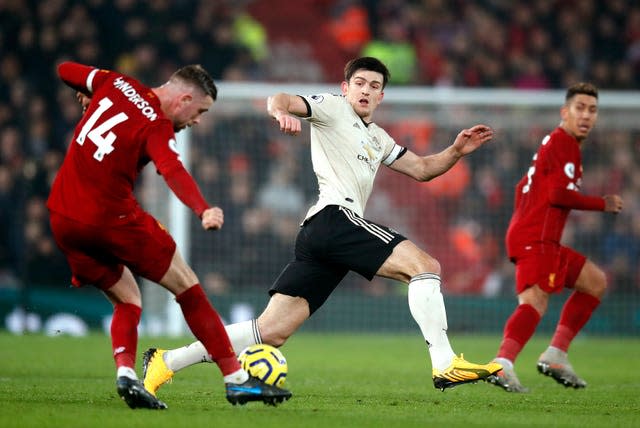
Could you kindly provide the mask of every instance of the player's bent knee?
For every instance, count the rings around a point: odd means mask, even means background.
[[[423,253],[416,261],[416,265],[414,268],[415,274],[424,273],[432,273],[440,275],[441,273],[441,266],[438,260],[425,253]]]
[[[604,295],[608,284],[606,273],[601,269],[593,264],[590,264],[588,269],[583,270],[578,279],[575,285],[575,289],[577,290],[594,296],[600,298]]]
[[[603,296],[606,290],[607,286],[607,278],[605,272],[600,269],[596,269],[593,273],[593,279],[590,283],[589,289],[585,291],[599,298]]]

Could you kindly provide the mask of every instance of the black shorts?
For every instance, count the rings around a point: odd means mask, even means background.
[[[339,283],[350,270],[358,273],[370,281],[390,255],[397,244],[407,239],[392,229],[364,219],[348,209],[337,205],[331,205],[326,207],[303,224],[297,236],[294,253],[296,257],[283,270],[269,291],[270,295],[276,293],[305,298],[308,302],[312,314],[323,304]]]

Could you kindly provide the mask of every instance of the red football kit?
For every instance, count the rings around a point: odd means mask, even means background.
[[[141,169],[151,161],[175,194],[199,216],[208,206],[199,189],[179,159],[172,122],[163,113],[158,99],[151,89],[128,76],[67,61],[58,67],[59,76],[67,85],[92,97],[91,102],[77,126],[63,163],[53,184],[47,205],[51,213],[52,228],[57,242],[68,258],[74,277],[74,285],[93,284],[106,289],[118,280],[122,270],[122,264],[127,264],[136,273],[156,281],[166,272],[175,248],[174,240],[153,218],[140,207],[133,194],[134,183]]]
[[[584,256],[569,248],[560,245],[563,230],[571,209],[604,211],[605,207],[604,199],[600,197],[585,196],[579,193],[582,177],[581,155],[579,141],[558,126],[550,135],[545,137],[526,174],[516,186],[514,212],[506,236],[506,247],[509,258],[516,263],[516,278],[518,294],[531,285],[537,284],[547,292],[553,292],[561,290],[563,286],[569,287],[573,286],[586,260]]]

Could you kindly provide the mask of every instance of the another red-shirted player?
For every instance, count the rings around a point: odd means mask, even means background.
[[[183,166],[176,150],[175,132],[199,123],[201,115],[212,106],[217,96],[217,88],[208,73],[198,65],[186,66],[175,72],[166,84],[156,88],[149,88],[132,78],[118,73],[66,61],[58,67],[59,76],[65,83],[79,92],[78,97],[85,111],[77,126],[64,161],[56,177],[48,201],[52,231],[71,268],[73,286],[92,285],[101,289],[114,306],[111,334],[113,353],[117,369],[117,392],[131,408],[164,409],[166,405],[143,387],[135,372],[137,329],[141,313],[141,295],[133,274],[137,274],[161,285],[175,295],[191,331],[204,345],[224,376],[227,398],[232,404],[259,401],[275,404],[289,398],[290,392],[264,383],[248,375],[240,366],[220,318],[209,302],[195,274],[182,258],[173,239],[158,221],[140,207],[133,194],[134,183],[141,169],[151,161],[176,195],[200,217],[204,229],[219,229],[223,223],[223,211],[205,201],[197,185]]]
[[[587,383],[577,376],[567,357],[569,345],[588,320],[600,302],[606,287],[606,274],[591,261],[581,254],[559,243],[568,215],[572,209],[602,211],[614,213],[621,211],[623,203],[619,195],[607,195],[602,197],[586,196],[579,193],[582,176],[581,145],[595,124],[598,112],[598,94],[596,86],[586,83],[577,83],[567,90],[565,103],[560,110],[562,122],[551,134],[545,137],[527,172],[515,188],[515,209],[506,236],[507,254],[516,266],[516,287],[519,304],[506,323],[502,342],[495,360],[503,366],[503,370],[487,380],[510,392],[528,392],[518,379],[513,366],[515,359],[531,337],[547,308],[549,296],[567,287],[574,290],[564,305],[556,330],[549,346],[538,359],[537,366],[539,372],[552,377],[558,382],[568,387],[583,388]]]

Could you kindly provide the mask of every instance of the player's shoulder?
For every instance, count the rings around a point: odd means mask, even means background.
[[[384,138],[392,138],[385,129],[376,123],[374,122],[370,122],[367,127],[369,133],[372,133]]]
[[[343,95],[328,93],[316,93],[318,94],[313,94],[302,96],[306,99],[311,103],[321,105],[319,104],[346,103],[346,99]]]
[[[166,122],[170,122],[161,109],[161,104],[157,96],[152,89],[132,77],[119,73],[115,73],[107,84],[109,93],[117,94],[114,100],[119,106],[129,114],[146,119],[145,121],[151,124],[162,126],[166,126]]]
[[[545,144],[551,148],[555,151],[575,152],[579,152],[579,146],[578,142],[575,137],[571,135],[560,126],[555,129],[547,136],[543,142]]]

